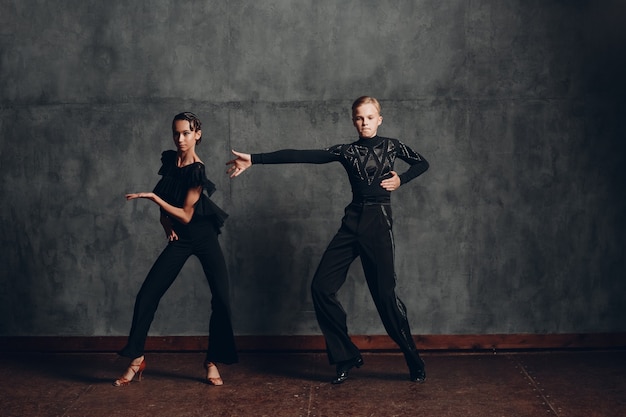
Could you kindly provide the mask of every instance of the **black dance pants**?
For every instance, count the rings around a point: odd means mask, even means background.
[[[389,204],[352,204],[346,207],[341,226],[323,255],[311,285],[312,296],[318,322],[325,339],[328,356],[331,364],[353,359],[361,354],[349,337],[346,321],[346,314],[335,294],[345,282],[350,265],[356,257],[360,257],[368,286],[379,315],[388,334],[406,355],[416,355],[417,351],[410,330],[405,305],[396,295],[396,278],[394,266],[394,246],[391,208]]]
[[[208,342],[207,361],[229,364],[238,362],[231,320],[229,297],[229,286],[227,268],[218,240],[217,230],[211,221],[194,219],[187,225],[176,224],[175,229],[180,239],[169,243],[162,252],[150,270],[136,298],[131,329],[127,344],[119,354],[126,357],[135,358],[143,355],[147,335],[159,303],[162,297],[175,280],[186,261],[192,255],[196,255],[202,266],[212,294]]]

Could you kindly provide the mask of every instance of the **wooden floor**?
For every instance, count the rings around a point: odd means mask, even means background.
[[[605,351],[580,351],[516,352],[468,354],[438,352],[424,354],[427,368],[427,381],[423,384],[410,383],[402,355],[394,353],[364,353],[365,366],[351,371],[349,380],[342,385],[334,386],[328,383],[334,372],[323,353],[243,353],[239,364],[219,368],[226,385],[216,387],[205,384],[202,379],[202,353],[153,353],[146,356],[147,366],[143,380],[118,389],[110,384],[125,368],[127,360],[110,353],[39,354],[31,353],[2,353],[0,357],[0,416],[91,416],[175,417],[190,416],[291,416],[328,416],[527,417],[547,416],[614,417],[626,416],[626,350]]]

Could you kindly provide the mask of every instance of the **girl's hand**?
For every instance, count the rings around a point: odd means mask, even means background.
[[[171,219],[162,213],[160,217],[160,222],[164,230],[166,237],[166,239],[170,242],[174,242],[172,241],[178,240],[178,236],[175,231],[174,232],[173,225]]]
[[[251,158],[250,154],[241,153],[234,150],[230,151],[237,157],[231,160],[226,163],[226,165],[232,165],[228,168],[227,172],[230,176],[230,178],[236,177],[252,165]]]
[[[141,192],[139,193],[130,193],[125,195],[125,197],[127,200],[131,200],[141,198],[145,198],[152,199],[154,195],[154,193]]]
[[[168,241],[171,242],[175,241],[179,239],[178,236],[174,230],[172,230],[174,229],[170,230],[169,235],[167,232],[166,234]]]

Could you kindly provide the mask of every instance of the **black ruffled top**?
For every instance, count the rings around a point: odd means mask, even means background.
[[[204,163],[198,162],[182,167],[177,167],[177,152],[173,150],[163,151],[161,158],[162,165],[158,173],[162,177],[155,187],[153,192],[170,204],[177,207],[183,207],[185,199],[189,189],[199,186],[203,187],[203,192],[195,206],[192,221],[197,218],[202,217],[206,217],[213,221],[218,229],[222,227],[228,215],[209,198],[215,191],[216,187],[206,176]]]

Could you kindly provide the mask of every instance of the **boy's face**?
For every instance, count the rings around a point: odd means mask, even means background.
[[[178,150],[183,151],[188,151],[194,148],[197,140],[201,137],[201,131],[192,131],[189,121],[185,120],[176,120],[174,124],[173,131],[173,140]]]
[[[353,113],[353,123],[360,137],[365,138],[371,138],[377,135],[377,129],[382,123],[382,117],[374,104],[370,103],[365,103],[356,108]]]

